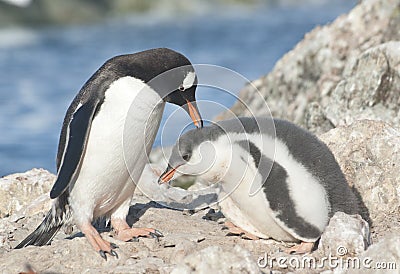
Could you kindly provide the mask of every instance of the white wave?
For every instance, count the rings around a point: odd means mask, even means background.
[[[33,1],[31,0],[0,0],[7,3],[13,5],[20,7],[25,7],[29,6],[29,4]]]
[[[39,37],[38,35],[35,31],[27,29],[21,28],[11,27],[13,28],[0,29],[0,49],[29,45],[34,44],[39,41]]]

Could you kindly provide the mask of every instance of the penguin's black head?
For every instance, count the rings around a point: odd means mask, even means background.
[[[192,119],[195,125],[200,128],[204,125],[200,115],[196,102],[195,95],[197,83],[197,77],[194,68],[189,60],[183,55],[170,49],[164,48],[156,48],[133,54],[123,55],[112,58],[105,65],[105,70],[110,71],[120,77],[129,75],[142,80],[160,95],[163,100],[170,103],[175,104],[185,109]]]
[[[155,90],[160,94],[164,101],[180,106],[189,114],[194,124],[199,128],[203,128],[203,122],[197,106],[195,95],[198,81],[195,71],[193,67],[187,58],[177,52],[176,59],[171,63],[173,67],[159,75],[152,81],[149,84],[154,86]]]
[[[197,84],[197,77],[194,70],[192,65],[174,69],[173,68],[174,73],[167,72],[167,74],[172,74],[177,73],[178,79],[174,84],[172,88],[176,88],[172,92],[168,92],[164,98],[164,101],[175,104],[183,108],[190,116],[197,128],[203,128],[203,122],[199,111],[197,105],[195,95]],[[173,75],[172,78],[176,78]]]

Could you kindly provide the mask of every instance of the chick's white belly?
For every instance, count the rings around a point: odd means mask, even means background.
[[[221,211],[234,224],[244,230],[260,238],[272,238],[276,240],[289,241],[295,240],[295,238],[285,231],[275,220],[272,216],[272,212],[262,196],[263,194],[261,190],[254,196],[245,195],[240,186],[228,196],[220,202]]]

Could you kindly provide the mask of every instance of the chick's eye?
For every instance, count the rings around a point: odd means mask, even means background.
[[[179,87],[180,92],[181,91],[184,91],[185,89],[183,85],[181,84]]]
[[[183,155],[182,157],[184,161],[188,161],[190,157],[190,155],[188,154]]]

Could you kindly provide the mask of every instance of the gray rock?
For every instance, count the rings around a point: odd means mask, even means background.
[[[261,272],[257,264],[251,257],[250,252],[244,249],[239,246],[235,246],[233,250],[227,251],[218,246],[211,246],[189,255],[183,259],[183,262],[176,267],[171,273],[173,274],[194,273],[261,273]]]
[[[359,215],[352,216],[338,211],[330,220],[321,237],[318,249],[319,252],[325,255],[331,254],[334,256],[356,256],[364,252],[371,243],[369,226],[367,222],[362,219]]]
[[[335,126],[350,124],[356,120],[366,119],[381,120],[389,123],[393,125],[400,125],[400,117],[398,114],[400,110],[400,42],[390,42],[369,49],[362,54],[352,63],[345,69],[344,78],[337,86],[331,95],[326,106],[326,116]]]
[[[278,250],[279,243],[272,241],[268,245],[261,241],[248,241],[235,237],[226,237],[226,232],[221,230],[222,226],[216,222],[203,220],[205,211],[199,211],[192,215],[186,215],[180,211],[157,207],[143,196],[135,196],[134,201],[139,202],[131,207],[131,217],[137,218],[133,225],[137,227],[151,227],[159,229],[165,236],[158,240],[140,238],[138,242],[122,242],[112,237],[113,233],[102,230],[101,234],[104,239],[115,243],[120,247],[116,249],[120,259],[110,257],[106,262],[93,249],[85,238],[79,233],[70,237],[60,232],[50,245],[41,247],[31,246],[26,248],[15,250],[11,248],[21,241],[31,231],[38,225],[43,217],[41,213],[21,219],[17,222],[9,222],[10,217],[0,219],[0,234],[5,240],[4,246],[0,246],[0,273],[17,273],[29,270],[25,265],[30,264],[37,273],[154,273],[169,273],[189,254],[202,250],[207,247],[217,245],[224,250],[234,250],[234,245],[239,244],[257,256],[262,252],[271,252],[271,247]]]
[[[152,208],[147,197],[137,195],[134,200],[144,207],[140,212],[140,219],[134,226],[156,227],[166,235],[159,243],[147,239],[134,243],[124,243],[118,242],[120,259],[103,262],[88,244],[85,238],[76,237],[71,240],[65,239],[65,235],[58,235],[51,246],[41,247],[30,247],[20,250],[10,249],[17,243],[40,222],[46,209],[38,209],[28,214],[29,202],[25,202],[26,206],[15,212],[10,217],[0,219],[0,259],[1,271],[16,272],[24,270],[24,264],[29,261],[37,271],[49,270],[57,272],[73,271],[77,272],[88,271],[103,273],[110,271],[129,272],[133,269],[139,273],[158,270],[162,273],[169,273],[174,269],[183,273],[190,273],[192,266],[198,269],[226,269],[226,273],[234,271],[245,271],[258,274],[259,270],[255,260],[265,252],[277,257],[278,243],[271,241],[248,241],[226,236],[217,222],[203,220],[201,211],[193,215],[186,215],[181,212],[162,208]],[[373,224],[372,229],[374,241],[378,242],[389,233],[400,233],[399,224],[399,215],[398,170],[397,165],[400,159],[400,131],[384,122],[364,120],[355,122],[349,126],[341,126],[321,135],[321,139],[331,148],[351,185],[355,186],[362,195],[365,203],[369,208]],[[327,252],[336,251],[337,245],[343,244],[350,254],[359,254],[363,248],[362,223],[356,218],[347,221],[347,216],[338,218],[334,216],[321,241],[323,245],[311,256],[324,256]],[[33,170],[25,174],[19,174],[25,184],[40,188],[40,184],[34,184],[40,178],[55,178],[49,172]],[[389,260],[394,253],[392,244],[387,251],[382,248],[379,252]],[[337,230],[330,230],[332,223],[337,223],[333,227],[342,230],[341,236],[335,239]],[[251,255],[246,251],[234,249],[235,243],[251,251]],[[184,195],[179,194],[171,197],[181,202]],[[157,179],[157,175],[147,174],[151,180]],[[337,269],[332,273],[344,273],[345,269]],[[27,176],[30,174],[45,174],[45,176]],[[38,194],[37,201],[47,194]],[[22,220],[18,212],[26,216]],[[377,248],[372,245],[367,251]],[[192,191],[199,191],[195,185]],[[28,197],[17,196],[24,200]],[[83,252],[86,256],[78,256]],[[14,175],[6,178],[14,178]],[[348,239],[354,239],[353,243]],[[103,234],[106,239],[110,238]]]
[[[268,104],[274,117],[284,118],[306,127],[318,133],[331,129],[331,122],[326,116],[326,107],[332,104],[330,97],[335,90],[338,83],[342,80],[345,67],[353,67],[349,64],[357,64],[356,60],[360,54],[371,48],[398,37],[398,25],[395,24],[398,17],[399,4],[398,0],[370,0],[361,2],[349,14],[338,17],[332,24],[316,28],[305,36],[305,37],[296,47],[277,62],[273,70],[267,75],[256,80],[250,85],[245,87],[240,93],[240,99],[231,109],[234,115],[250,115],[246,107],[256,114],[266,110],[254,89],[253,85],[258,89]],[[372,66],[371,62],[378,60],[382,62],[374,67],[384,66],[384,56],[372,58],[372,55],[368,66],[362,74],[367,76],[366,81],[371,76],[378,80],[381,70],[374,71],[372,75],[368,75],[369,70]],[[227,111],[216,118],[217,120],[230,118],[232,114]],[[394,63],[389,65],[391,73],[399,68]],[[362,62],[358,62],[360,71],[362,70]],[[392,58],[396,53],[392,53],[386,58]],[[358,98],[370,102],[368,98]],[[385,101],[385,98],[377,100]],[[334,119],[330,112],[329,116]]]
[[[155,273],[166,274],[170,272],[168,266],[162,259],[153,257],[147,257],[149,258],[144,258],[140,260],[135,260],[131,259],[127,261],[125,265],[118,266],[111,270],[110,268],[111,273],[135,273],[140,274]]]
[[[185,257],[191,253],[196,249],[197,242],[190,240],[187,239],[181,236],[179,240],[176,244],[172,252],[171,253],[170,261],[173,263],[177,264],[181,262],[184,258]]]
[[[10,223],[9,218],[2,218],[4,219],[0,219],[0,254],[4,252],[6,250],[10,250],[11,248],[11,246],[10,241],[11,241],[13,237],[13,233],[16,229],[15,225],[11,221]]]
[[[334,128],[334,126],[331,121],[327,119],[326,114],[323,108],[317,102],[313,102],[308,105],[308,106],[306,110],[305,117],[305,125],[311,132],[318,133],[326,132],[333,128]]]
[[[368,273],[400,273],[400,237],[397,233],[397,235],[389,235],[380,240],[379,242],[373,245],[365,252],[361,254],[360,258],[361,264],[360,269],[349,269],[348,273],[361,273],[359,274]]]
[[[0,179],[0,218],[11,215],[20,210],[40,196],[49,192],[55,179],[54,175],[47,171],[42,169],[33,169],[28,172],[13,174]],[[46,207],[46,205],[41,202],[43,198],[40,198],[35,205],[34,203],[29,210],[34,211],[42,206]]]
[[[400,181],[399,173],[400,153],[400,130],[383,122],[367,120],[353,122],[352,125],[335,128],[319,137],[330,147],[336,158],[350,185],[355,187],[361,196],[365,205],[368,209],[372,224],[373,238],[394,230],[400,231],[398,224],[400,213],[400,193],[399,189]]]

